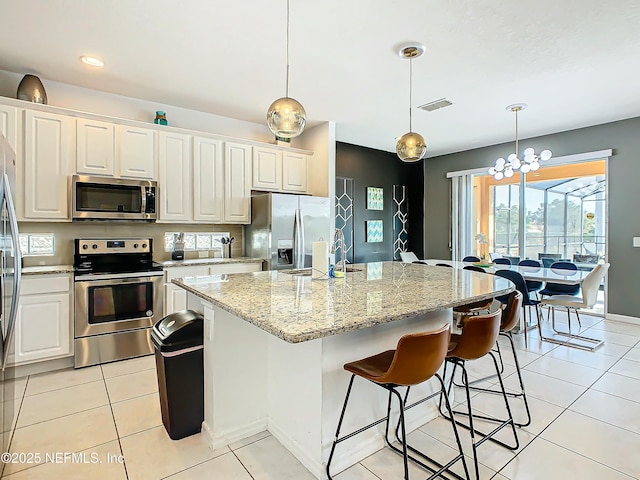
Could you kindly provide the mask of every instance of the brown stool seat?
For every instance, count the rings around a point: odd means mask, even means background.
[[[449,345],[450,325],[446,324],[436,331],[404,335],[399,341],[396,350],[389,350],[367,358],[344,365],[344,369],[354,374],[376,383],[409,386],[416,385],[425,381],[432,377],[442,365]]]
[[[344,365],[344,369],[352,373],[360,376],[369,380],[378,382],[378,378],[382,377],[388,370],[393,360],[396,350],[389,350],[382,353],[357,361],[352,362]]]
[[[407,443],[404,416],[404,411],[438,395],[443,396],[451,419],[453,413],[446,395],[444,382],[437,372],[444,362],[450,343],[450,326],[448,322],[435,331],[410,334],[401,337],[395,350],[390,350],[359,360],[345,364],[344,369],[352,374],[326,468],[327,477],[331,480],[330,467],[337,444],[381,423],[386,421],[385,440],[389,448],[404,456],[404,479],[409,479],[408,461],[409,459],[433,473],[428,479],[440,478],[444,471],[458,479],[463,478],[448,468],[458,461],[462,461],[465,473],[465,478],[469,478],[468,471],[461,442],[454,421],[452,425],[458,446],[458,455],[445,465],[442,464],[416,449]],[[386,417],[376,421],[347,435],[340,437],[341,428],[354,380],[357,375],[388,390],[389,394]],[[437,378],[441,387],[426,398],[407,406],[407,400],[410,388],[426,381],[433,377]],[[396,439],[402,445],[402,449],[395,446],[389,437],[389,429],[392,400],[393,395],[398,399],[400,412],[396,433]],[[410,455],[409,450],[437,466],[437,469]],[[398,391],[398,387],[407,387],[404,397]]]
[[[485,315],[470,316],[465,320],[463,328],[463,333],[459,335],[451,335],[450,345],[447,354],[448,358],[453,357],[465,360],[474,360],[482,357],[490,352],[496,343],[500,328],[501,310]]]

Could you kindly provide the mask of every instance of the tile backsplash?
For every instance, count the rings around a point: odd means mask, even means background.
[[[55,252],[53,256],[37,256],[24,258],[24,266],[51,265],[69,265],[73,263],[73,255],[74,251],[73,240],[77,238],[103,238],[152,237],[154,244],[154,261],[171,260],[171,252],[164,252],[164,238],[165,232],[174,232],[178,231],[191,232],[227,232],[237,240],[232,245],[232,256],[238,257],[243,255],[243,225],[219,225],[185,224],[135,223],[97,222],[73,222],[69,223],[37,222],[19,222],[19,233],[53,233],[55,237]],[[200,258],[198,252],[185,252],[185,259]],[[209,252],[212,257],[213,252]]]

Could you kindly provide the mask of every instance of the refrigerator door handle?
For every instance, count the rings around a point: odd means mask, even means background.
[[[294,259],[294,268],[298,269],[302,267],[301,263],[300,246],[302,242],[300,232],[301,234],[301,229],[300,210],[296,208],[294,218],[294,253],[293,251]]]
[[[2,360],[2,369],[4,370],[7,364],[10,350],[10,346],[13,336],[18,309],[18,304],[21,287],[22,267],[22,255],[20,247],[18,226],[15,207],[11,193],[8,177],[5,173],[3,176],[4,189],[4,197],[1,202],[6,202],[8,217],[11,233],[12,247],[14,254],[14,271],[13,292],[11,302],[9,317],[7,324],[6,335],[4,341],[4,357]]]
[[[299,235],[300,239],[300,268],[305,268],[305,253],[306,251],[305,238],[304,217],[301,209],[298,209],[299,220],[300,224],[300,231]]]

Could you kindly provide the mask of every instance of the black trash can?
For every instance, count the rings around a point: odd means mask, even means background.
[[[199,432],[204,418],[203,316],[189,309],[170,314],[156,323],[151,331],[151,337],[155,347],[155,356],[162,418],[165,428],[171,439],[177,440]]]

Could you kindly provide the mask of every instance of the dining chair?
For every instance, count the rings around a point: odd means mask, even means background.
[[[540,335],[542,337],[540,319],[540,301],[531,298],[524,278],[519,272],[511,270],[496,270],[495,275],[509,280],[513,282],[517,291],[521,293],[523,298],[522,305],[524,327],[523,328],[525,347],[527,347],[527,306],[529,311],[529,320],[531,320],[531,315],[530,308],[534,306],[536,313],[537,321],[537,325]],[[508,295],[504,295],[496,298],[502,303],[508,303]]]
[[[511,265],[511,261],[507,258],[502,257],[500,258],[495,258],[493,261],[494,264],[507,265]]]
[[[561,284],[551,282],[547,282],[544,288],[537,293],[542,297],[546,296],[567,295],[576,296],[580,291],[580,284],[571,285]],[[565,261],[556,261],[550,265],[550,268],[557,270],[566,270],[577,271],[577,267],[574,263]]]
[[[469,265],[464,267],[463,266],[463,270],[473,271],[481,273],[488,273],[484,269],[478,266],[474,265]]]
[[[528,290],[530,293],[537,292],[543,288],[543,282],[539,281],[529,280],[525,280],[527,285]],[[517,266],[531,267],[542,268],[541,262],[531,259],[524,259],[519,262]]]
[[[570,285],[547,282],[544,288],[537,293],[541,298],[559,295],[569,295],[574,296],[579,294],[581,289],[580,284],[574,284]],[[577,271],[578,269],[576,264],[570,261],[560,260],[562,261],[557,261],[551,264],[550,268],[557,270],[566,270]],[[571,329],[571,321],[568,317],[569,332]],[[578,317],[578,324],[581,328],[581,322]]]
[[[465,262],[480,262],[480,258],[476,256],[465,256],[462,261]]]
[[[449,264],[441,263],[436,263],[435,267],[436,266],[443,267],[453,268],[453,266]]]
[[[413,252],[409,251],[405,251],[407,252],[400,252],[401,261],[405,263],[411,263],[419,260],[417,256]]]
[[[596,265],[587,275],[583,280],[580,287],[581,291],[581,297],[570,295],[556,295],[546,298],[541,301],[543,305],[550,307],[551,324],[555,333],[570,338],[569,341],[565,341],[541,336],[543,340],[558,344],[590,351],[594,350],[604,343],[600,340],[571,333],[569,322],[569,332],[558,331],[555,326],[555,307],[566,307],[568,318],[570,318],[570,310],[574,311],[579,322],[580,322],[578,309],[583,308],[592,308],[597,301],[597,297],[601,282],[610,267],[609,263]],[[595,345],[584,345],[571,343],[571,339],[575,339],[584,341]]]

